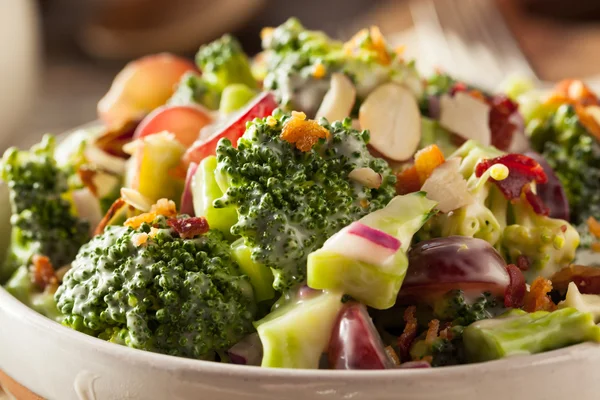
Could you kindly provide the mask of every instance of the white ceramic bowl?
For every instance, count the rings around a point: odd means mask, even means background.
[[[349,371],[266,369],[192,360],[141,351],[102,341],[64,327],[26,307],[0,287],[0,383],[17,398],[25,400],[43,398],[60,400],[165,399],[208,399],[265,400],[336,399],[371,400],[376,399],[413,400],[509,400],[513,399],[544,400],[561,399],[600,400],[600,380],[597,372],[600,367],[600,345],[587,343],[533,356],[525,356],[478,364],[432,369],[369,371]],[[6,250],[9,229],[7,192],[5,184],[0,183],[0,233],[0,254]]]

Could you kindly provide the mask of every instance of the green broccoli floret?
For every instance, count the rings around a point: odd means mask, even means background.
[[[276,28],[263,31],[262,44],[264,51],[262,58],[266,72],[264,79],[264,88],[274,91],[280,104],[288,110],[301,110],[310,115],[314,115],[329,87],[330,77],[333,72],[342,72],[352,79],[357,89],[357,99],[353,115],[357,115],[362,100],[375,88],[385,82],[393,81],[407,85],[417,95],[421,95],[422,85],[413,63],[405,63],[383,40],[380,33],[367,29],[360,32],[347,44],[331,39],[324,32],[307,30],[297,19],[291,18]]]
[[[463,290],[451,290],[435,302],[433,308],[434,316],[440,320],[451,321],[453,325],[467,326],[476,321],[492,317],[493,309],[498,307],[497,301],[488,293],[483,294],[473,302],[466,301]]]
[[[476,322],[465,329],[463,333],[464,344],[468,362],[475,362],[491,360],[514,355],[533,354],[560,348],[587,341],[600,342],[600,327],[596,326],[591,313],[584,313],[572,308],[564,308],[552,312],[540,311],[528,314],[505,316]]]
[[[201,47],[196,55],[196,62],[202,73],[202,78],[221,92],[226,86],[237,83],[246,85],[251,88],[257,88],[257,83],[251,72],[249,61],[247,56],[243,51],[240,44],[235,38],[230,35],[225,35],[219,39]]]
[[[305,153],[280,137],[283,127],[291,117],[276,110],[273,117],[253,120],[238,143],[237,150],[229,140],[222,140],[217,147],[217,172],[223,185],[228,187],[223,197],[214,202],[215,208],[224,208],[231,205],[237,208],[239,220],[231,229],[232,234],[242,236],[252,251],[252,260],[273,269],[275,276],[274,287],[278,290],[283,290],[306,279],[306,262],[308,254],[321,247],[326,239],[343,227],[369,213],[385,206],[395,195],[395,177],[384,160],[372,157],[367,148],[368,132],[352,130],[350,120],[330,124],[323,120],[320,124],[329,131],[329,140],[322,139],[310,150]],[[377,189],[371,189],[347,178],[352,169],[368,167],[382,175],[382,185]]]
[[[600,144],[585,128],[580,122],[573,106],[566,104],[559,106],[555,112],[548,110],[544,113],[538,113],[527,123],[527,132],[535,149],[542,154],[554,170],[562,184],[564,188],[569,202],[571,219],[574,224],[578,225],[581,233],[587,233],[587,227],[585,222],[590,216],[600,219]]]
[[[0,281],[5,281],[19,266],[28,266],[33,256],[37,254],[48,256],[55,269],[72,261],[80,247],[89,239],[87,222],[80,220],[73,211],[72,205],[67,199],[69,189],[68,185],[69,173],[65,168],[59,168],[54,158],[55,140],[52,136],[46,135],[43,140],[28,151],[21,151],[15,148],[8,149],[5,153],[2,162],[2,178],[7,184],[9,188],[12,213],[11,222],[12,227],[10,248],[6,261],[0,271]]]
[[[228,86],[235,84],[242,84],[251,90],[258,89],[258,83],[252,74],[248,57],[243,51],[238,41],[230,35],[224,35],[223,37],[201,47],[196,55],[196,62],[203,75],[191,72],[183,76],[176,91],[169,101],[169,104],[178,105],[200,104],[210,109],[215,110],[219,109],[222,91]]]
[[[256,309],[252,287],[247,277],[241,274],[237,264],[232,260],[228,244],[219,232],[211,231],[199,237],[184,239],[169,227],[165,218],[159,215],[151,224],[144,223],[138,228],[111,226],[103,233],[82,247],[55,296],[59,308],[65,316],[63,324],[72,328],[100,338],[144,350],[197,359],[213,359],[216,352],[224,351],[251,331]]]

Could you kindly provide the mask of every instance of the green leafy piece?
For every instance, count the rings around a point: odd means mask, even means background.
[[[200,216],[204,216],[207,220],[211,229],[216,229],[222,232],[228,238],[232,237],[230,230],[233,225],[238,221],[237,210],[233,207],[215,208],[213,202],[224,195],[216,180],[215,173],[217,166],[217,160],[215,156],[209,156],[201,161],[192,182],[192,193],[195,215]]]
[[[257,119],[251,122],[236,149],[229,140],[221,140],[217,147],[217,180],[226,191],[223,197],[213,202],[215,208],[236,207],[240,219],[231,229],[231,233],[243,237],[247,246],[252,249],[252,260],[272,269],[275,276],[274,286],[276,290],[283,290],[306,279],[306,260],[309,254],[320,247],[326,239],[343,227],[369,213],[385,206],[395,194],[395,177],[385,161],[371,156],[367,148],[368,133],[352,130],[350,120],[329,124],[322,120],[322,125],[329,133],[329,140],[322,139],[308,152],[300,151],[292,144],[281,138],[282,129],[291,116],[276,111],[271,119]],[[347,178],[352,169],[368,167],[382,175],[382,185],[377,189],[371,189]]]
[[[65,168],[59,168],[54,159],[55,139],[47,134],[43,140],[28,151],[11,148],[6,151],[2,160],[2,178],[8,186],[11,206],[11,241],[6,261],[0,270],[0,282],[6,280],[19,266],[28,266],[34,254],[47,255],[55,268],[69,263],[74,258],[80,246],[88,240],[88,224],[75,215],[72,204],[67,200],[69,189],[68,185],[69,171]]]
[[[349,295],[367,305],[379,309],[387,309],[394,305],[408,266],[406,251],[411,242],[412,236],[427,220],[431,215],[436,202],[427,199],[422,192],[395,197],[387,206],[364,217],[361,222],[368,226],[382,231],[399,239],[402,247],[397,251],[389,265],[383,266],[371,264],[324,248],[311,253],[308,257],[308,286],[317,289],[337,290]]]
[[[262,320],[254,322],[263,346],[263,352],[262,367],[318,369],[319,361],[329,342],[334,323],[343,305],[342,300],[342,294],[324,292],[307,300],[294,303],[281,307],[268,315]]]
[[[253,287],[256,300],[258,302],[274,298],[275,294],[273,287],[273,275],[270,269],[252,260],[250,248],[244,244],[244,239],[240,238],[231,245],[233,259],[235,260],[244,274],[248,276]]]
[[[533,354],[556,349],[587,341],[600,342],[600,327],[596,326],[591,314],[581,312],[573,308],[564,308],[552,312],[540,311],[524,315],[490,319],[478,321],[464,329],[463,336],[467,359],[470,362],[476,362],[492,360],[519,354]]]
[[[206,234],[192,239],[182,239],[168,225],[164,217],[158,216],[151,225],[145,223],[135,230],[129,227],[109,226],[106,231],[82,247],[55,296],[59,310],[66,316],[62,324],[100,338],[144,350],[197,359],[214,359],[216,352],[224,351],[251,331],[256,308],[252,286],[231,257],[229,245],[218,231],[210,231]]]

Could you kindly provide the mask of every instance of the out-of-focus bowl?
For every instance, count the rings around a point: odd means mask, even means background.
[[[484,363],[434,369],[367,371],[347,371],[268,369],[192,360],[141,351],[106,342],[69,329],[38,314],[21,303],[0,287],[0,384],[16,398],[25,400],[42,398],[62,400],[87,400],[138,399],[144,400],[181,399],[298,400],[302,399],[409,400],[459,399],[464,400],[508,400],[513,399],[544,400],[561,399],[596,400],[600,398],[600,380],[597,372],[600,368],[600,344],[587,343],[537,355],[516,357]],[[0,182],[0,252],[5,251],[10,224],[8,218],[9,206],[6,185]]]

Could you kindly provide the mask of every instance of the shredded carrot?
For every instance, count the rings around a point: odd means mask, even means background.
[[[124,226],[128,226],[136,229],[144,223],[151,223],[159,214],[168,218],[176,217],[177,213],[176,206],[172,200],[163,199],[159,199],[156,204],[154,204],[149,212],[138,215],[130,218],[125,221]]]
[[[88,167],[84,165],[78,168],[77,173],[83,185],[89,189],[91,193],[97,196],[97,188],[93,178],[97,175],[97,171]]]
[[[396,174],[397,181],[396,182],[396,190],[397,194],[406,194],[419,191],[421,187],[421,183],[417,171],[416,167],[414,165],[408,168],[407,168]]]
[[[321,139],[329,137],[329,131],[313,120],[306,120],[306,114],[299,112],[292,112],[292,117],[284,125],[281,135],[281,139],[295,145],[298,150],[305,152],[310,151],[315,144]]]
[[[313,73],[313,77],[319,79],[323,78],[326,74],[327,71],[324,65],[320,63],[319,63],[315,65]]]
[[[598,98],[591,89],[580,80],[572,79],[566,79],[559,82],[555,87],[551,95],[551,99],[553,96],[557,99],[561,98],[572,104],[580,104],[584,106],[598,104]]]
[[[425,340],[425,344],[432,345],[438,337],[439,332],[440,324],[439,320],[435,319],[434,319],[429,322]]]
[[[54,269],[50,260],[47,256],[37,254],[32,257],[32,264],[33,280],[36,285],[42,290],[46,289],[50,285],[56,285],[58,281]]]
[[[590,216],[587,221],[588,228],[591,234],[595,236],[596,238],[600,238],[600,222],[595,219],[594,217]]]
[[[384,37],[377,26],[371,26],[369,29],[365,28],[356,33],[349,41],[344,44],[344,52],[348,55],[352,55],[359,52],[360,48],[375,52],[378,61],[382,64],[386,65],[391,62],[391,55]]]
[[[444,163],[445,159],[443,153],[437,145],[433,144],[418,151],[415,155],[415,166],[417,174],[419,179],[421,186],[425,181],[432,173],[435,168]]]
[[[126,206],[124,199],[118,198],[110,207],[94,231],[94,235],[99,235],[103,233],[106,227],[115,216],[122,208]]]
[[[528,312],[542,311],[552,311],[556,309],[556,306],[549,297],[548,294],[552,289],[552,282],[542,277],[537,277],[530,286],[530,290],[525,295],[523,309]]]

